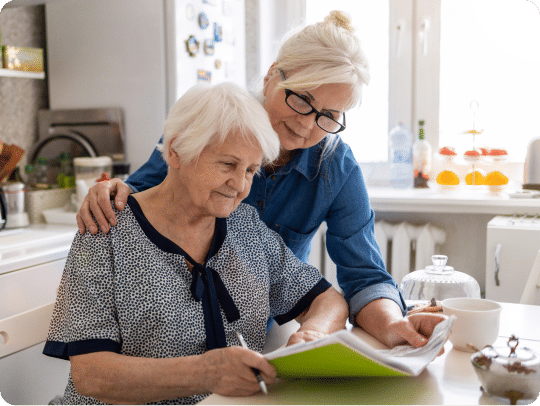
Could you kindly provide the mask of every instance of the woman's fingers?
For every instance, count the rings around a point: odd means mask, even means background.
[[[114,179],[111,181],[115,181],[116,187],[115,205],[118,210],[123,210],[127,202],[128,197],[131,193],[131,189],[125,183],[118,179]]]
[[[402,338],[402,342],[395,343],[394,345],[402,344],[405,342],[410,344],[416,348],[420,347],[426,344],[434,329],[437,324],[446,319],[446,316],[437,314],[427,313],[418,313],[407,317],[406,317],[397,323],[393,323],[392,327],[397,335]]]
[[[110,201],[111,196],[116,196],[115,203],[120,211],[124,208],[131,190],[124,182],[119,179],[115,178],[110,180],[99,182],[90,188],[88,193],[83,202],[79,211],[76,216],[79,229],[82,235],[87,228],[92,234],[96,234],[99,228],[106,234],[109,230],[111,225],[116,225],[116,217]]]
[[[81,234],[84,234],[86,230],[90,231],[92,234],[96,234],[98,230],[97,225],[94,221],[90,209],[90,204],[87,196],[84,200],[76,216],[77,222],[78,227]]]
[[[213,377],[209,374],[207,377],[211,382],[211,392],[226,396],[247,396],[259,392],[261,389],[252,367],[259,370],[263,379],[267,385],[273,383],[276,377],[276,373],[274,369],[262,355],[250,350],[239,347],[230,347],[221,349],[213,350],[206,353],[212,371],[218,375]]]

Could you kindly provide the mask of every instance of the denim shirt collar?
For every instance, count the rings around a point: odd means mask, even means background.
[[[306,179],[310,181],[314,180],[320,170],[319,164],[320,158],[324,144],[324,140],[318,144],[310,148],[298,150],[292,159],[284,166],[277,171],[276,174],[285,175],[291,172],[293,169],[302,174]]]

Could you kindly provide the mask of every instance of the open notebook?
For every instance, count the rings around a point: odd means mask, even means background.
[[[443,347],[456,316],[452,316],[438,324],[428,342],[425,346],[416,349],[409,345],[399,346],[392,349],[378,349],[362,337],[364,333],[358,328],[354,328],[350,331],[346,330],[341,330],[317,340],[281,348],[265,355],[267,359],[276,369],[280,378],[336,377],[393,376],[417,376],[434,359]]]

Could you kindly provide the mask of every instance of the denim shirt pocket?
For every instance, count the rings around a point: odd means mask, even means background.
[[[316,232],[318,228],[315,229],[308,233],[299,233],[292,230],[283,225],[279,225],[278,230],[279,235],[281,236],[285,243],[298,258],[303,261],[307,262],[310,250],[311,245],[311,241]]]

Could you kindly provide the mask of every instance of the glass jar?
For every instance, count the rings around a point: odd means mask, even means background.
[[[57,176],[57,183],[59,188],[71,188],[75,187],[75,178],[73,165],[73,161],[70,154],[67,152],[62,152],[59,157],[59,161],[60,167],[59,172]]]
[[[92,186],[101,176],[105,172],[110,177],[112,177],[112,159],[107,156],[102,156],[98,157],[78,157],[73,160],[76,181],[84,180]]]

